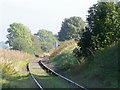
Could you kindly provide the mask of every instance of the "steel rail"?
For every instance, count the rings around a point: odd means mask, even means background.
[[[45,90],[43,88],[39,83],[34,76],[30,71],[29,66],[29,62],[27,65],[27,69],[29,72],[29,73],[33,79],[34,81],[41,90]]]
[[[87,90],[88,90],[88,89],[78,84],[67,78],[59,74],[53,70],[48,67],[40,60],[38,63],[39,63],[39,65],[44,67],[51,72],[56,75],[69,82],[73,84],[82,89]]]

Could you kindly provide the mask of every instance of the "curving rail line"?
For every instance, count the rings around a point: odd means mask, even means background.
[[[88,90],[88,89],[78,84],[67,78],[57,73],[48,67],[40,60],[39,62],[38,62],[41,67],[42,67],[46,70],[55,75],[58,76],[66,81],[69,81],[67,82],[71,83],[79,88],[83,90]],[[34,81],[41,90],[45,90],[43,88],[38,82],[32,73],[30,72],[29,67],[29,62],[27,65],[27,69],[29,73],[33,79]]]
[[[38,62],[40,66],[44,67],[45,69],[49,71],[55,75],[56,75],[69,82],[73,84],[82,89],[87,90],[88,90],[88,89],[78,84],[67,78],[57,73],[48,67],[40,60],[39,62]]]

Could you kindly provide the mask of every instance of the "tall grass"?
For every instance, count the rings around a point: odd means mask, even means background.
[[[1,71],[2,75],[2,82],[0,82],[1,83],[3,84],[3,87],[8,87],[9,85],[7,84],[10,84],[11,78],[16,78],[14,77],[22,76],[24,74],[28,74],[26,69],[26,65],[29,61],[29,59],[35,58],[31,55],[20,51],[15,50],[1,49],[0,50],[0,67],[2,68],[0,68],[2,72]]]
[[[28,61],[29,63],[29,59],[33,58],[33,56],[29,54],[19,51],[15,50],[1,49],[0,50],[0,65],[5,66],[3,65],[8,65],[8,66],[13,68],[11,69],[16,69],[14,70],[19,72],[21,68],[23,68]],[[21,65],[22,62],[24,65]]]
[[[65,71],[69,71],[73,68],[77,66],[75,65],[78,65],[77,58],[73,55],[72,51],[77,47],[77,43],[73,41],[69,41],[71,42],[68,42],[64,44],[62,44],[64,45],[57,48],[57,49],[61,49],[57,51],[55,50],[53,55],[55,56],[53,57],[51,57],[53,58],[46,63],[53,64],[56,68],[57,66],[57,70],[64,72],[63,71],[67,72]],[[64,46],[64,49],[63,47]],[[56,52],[58,53],[55,53]]]
[[[0,49],[0,57],[3,57],[9,59],[14,59],[18,61],[19,61],[23,60],[27,58],[31,58],[31,55],[21,51],[14,50],[4,49]]]
[[[50,55],[49,59],[52,59],[59,54],[60,54],[63,49],[67,47],[76,43],[76,41],[72,40],[73,41],[69,41],[64,43],[58,47],[53,50]]]

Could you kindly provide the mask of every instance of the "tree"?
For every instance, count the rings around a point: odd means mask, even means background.
[[[81,39],[80,38],[77,44],[79,47],[78,47],[73,50],[73,53],[78,59],[79,57],[78,61],[80,62],[82,61],[79,61],[79,59],[84,58],[90,56],[94,54],[93,51],[92,43],[91,38],[92,35],[90,34],[92,34],[86,26],[86,32],[83,33]]]
[[[8,43],[11,48],[11,49],[18,50],[30,53],[34,53],[35,49],[33,43],[31,35],[32,37],[32,35],[29,30],[29,29],[24,26],[23,24],[17,23],[12,23],[14,24],[10,24],[10,28],[8,28],[8,32],[9,34],[7,36],[8,40],[5,42]]]
[[[34,54],[38,54],[38,55],[42,53],[43,53],[41,49],[41,43],[40,43],[38,39],[37,41],[37,38],[35,36],[31,35],[31,38],[33,46]]]
[[[109,46],[115,42],[120,40],[120,8],[119,3],[115,4],[117,3],[107,2],[98,2],[98,3],[92,6],[88,11],[89,14],[87,20],[88,24],[88,28],[87,28],[85,33],[83,33],[81,40],[79,40],[78,44],[79,48],[74,50],[75,54],[76,52],[76,56],[82,57],[80,56],[87,57],[91,55],[94,55],[94,52],[97,50],[105,49],[104,48]]]
[[[53,43],[56,42],[57,42],[57,37],[56,39],[55,35],[52,35],[54,34],[50,31],[42,29],[43,30],[39,30],[36,34],[34,34],[37,38],[41,44],[41,48],[43,51],[47,51],[47,52],[54,48]]]
[[[69,17],[71,18],[67,18],[62,22],[62,26],[60,32],[58,34],[59,40],[62,41],[68,40],[72,39],[77,38],[77,39],[80,38],[80,34],[81,36],[85,27],[85,24],[83,20],[79,17]]]
[[[109,44],[110,46],[113,42],[118,40],[119,39],[120,31],[120,15],[116,4],[107,2],[99,2],[99,3],[90,8],[89,12],[88,10],[89,14],[87,20],[89,24],[89,28],[92,34],[92,40],[93,44],[97,50],[108,46]]]

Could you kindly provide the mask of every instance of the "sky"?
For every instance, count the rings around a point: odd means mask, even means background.
[[[37,31],[41,29],[45,29],[53,32],[53,34],[57,34],[60,31],[61,25],[65,18],[68,18],[73,16],[77,16],[81,17],[85,22],[86,18],[86,15],[88,15],[87,10],[88,12],[89,7],[93,6],[92,5],[97,3],[97,0],[0,0],[0,41],[5,41],[7,40],[6,35],[8,34],[7,32],[7,28],[9,28],[9,25],[15,22],[16,23],[21,23],[28,27],[32,34],[37,33]]]

